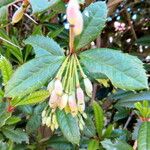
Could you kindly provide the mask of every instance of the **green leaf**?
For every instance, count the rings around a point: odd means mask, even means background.
[[[22,99],[18,100],[20,101],[17,100],[16,102],[12,100],[12,105],[19,106],[20,105],[24,105],[35,104],[43,101],[47,98],[48,98],[50,94],[49,91],[45,90],[39,90],[41,91],[36,91],[32,93],[26,97]]]
[[[9,139],[17,143],[20,143],[24,141],[27,142],[29,141],[28,136],[26,133],[19,129],[14,130],[13,128],[9,127],[2,127],[2,131],[5,136]]]
[[[7,143],[0,141],[0,150],[8,150],[8,146]]]
[[[6,124],[8,125],[12,125],[17,123],[21,121],[20,117],[12,116],[11,117],[7,119]]]
[[[0,26],[4,26],[2,25],[7,24],[8,20],[8,7],[6,6],[2,6],[4,7],[0,7]]]
[[[53,8],[58,5],[61,5],[59,4],[63,2],[60,0],[51,0],[53,1],[45,0],[30,0],[30,3],[32,7],[33,11],[33,13],[36,13],[41,12],[49,8],[55,9]],[[63,8],[64,10],[64,7]]]
[[[143,65],[141,61],[137,58],[133,56],[126,54],[124,54],[119,51],[111,49],[102,48],[100,49],[94,49],[83,52],[80,55],[81,60],[80,61],[90,73],[102,73],[106,75],[111,81],[113,85],[119,88],[129,90],[138,90],[148,88],[148,86],[147,77],[144,68],[143,70]]]
[[[107,7],[105,2],[96,2],[94,3],[93,3],[84,10],[83,13],[84,25],[82,33],[80,35],[76,37],[75,42],[75,46],[77,50],[85,46],[95,39],[97,38],[97,37],[101,32],[105,25],[106,20],[107,16]]]
[[[94,139],[90,140],[90,142],[88,144],[88,150],[98,150],[99,148],[99,141],[95,139]]]
[[[138,137],[138,150],[149,150],[150,148],[150,141],[149,143],[150,139],[150,122],[143,122],[139,130]]]
[[[3,81],[4,85],[6,85],[8,81],[11,77],[13,72],[12,65],[11,64],[5,57],[1,56],[0,59],[0,69],[2,73]]]
[[[26,44],[28,44],[32,45],[37,56],[37,57],[43,55],[51,55],[62,56],[64,55],[63,50],[54,40],[47,37],[41,36],[42,35],[38,35],[34,36],[31,36],[27,39],[25,41]]]
[[[66,140],[63,136],[55,136],[51,137],[49,141],[47,143],[48,147],[50,147],[56,150],[73,150],[73,147],[71,143]]]
[[[16,1],[14,0],[0,0],[0,7],[7,5],[10,3]]]
[[[0,112],[0,127],[4,126],[7,120],[7,119],[11,117],[11,114],[4,111],[2,112]]]
[[[101,142],[101,143],[103,147],[107,150],[133,150],[133,148],[128,144],[123,141],[119,140],[117,140],[114,142],[110,141],[112,140],[107,139]]]
[[[74,118],[71,114],[67,114],[63,111],[59,110],[58,109],[56,113],[57,116],[57,120],[62,132],[64,136],[64,138],[65,136],[67,140],[74,144],[79,144],[80,138],[80,134],[78,124],[76,118]]]
[[[146,100],[149,101],[150,101],[150,91],[143,91],[145,92],[138,93],[134,94],[136,93],[130,94],[128,97],[128,95],[118,100],[117,104],[114,106],[119,107],[117,106],[121,107],[119,106],[133,108],[136,107],[133,105],[137,102]]]
[[[63,60],[63,57],[59,56],[56,57],[56,56],[45,55],[45,56],[38,57],[26,63],[17,69],[15,73],[14,73],[12,77],[9,81],[6,87],[6,91],[5,96],[9,97],[13,97],[24,96],[42,87],[46,82],[52,78],[60,66]]]
[[[138,39],[137,39],[136,43],[140,45],[146,46],[150,46],[150,35],[147,35],[142,37]]]
[[[103,138],[110,138],[111,134],[113,130],[114,126],[113,124],[109,124],[105,131],[103,135]]]
[[[91,118],[90,120],[89,116],[85,121],[85,124],[83,132],[84,135],[90,138],[91,137],[97,136],[96,135],[96,130],[93,122]]]
[[[93,107],[95,118],[95,123],[98,135],[101,139],[102,136],[102,132],[104,125],[104,117],[103,110],[102,109],[96,101],[93,102]]]

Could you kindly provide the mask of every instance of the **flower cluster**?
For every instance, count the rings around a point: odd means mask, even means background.
[[[115,31],[120,31],[121,32],[125,30],[126,28],[125,27],[125,23],[121,23],[116,21],[114,23]]]
[[[72,54],[67,57],[60,68],[56,76],[48,85],[47,89],[48,89],[50,93],[49,104],[52,113],[50,113],[50,116],[52,116],[57,108],[58,108],[65,111],[67,113],[71,113],[73,117],[77,116],[79,121],[80,127],[82,129],[84,125],[83,120],[81,116],[83,116],[83,118],[86,118],[86,114],[84,113],[85,107],[85,95],[83,90],[80,85],[80,78],[79,77],[80,73],[84,84],[84,86],[85,90],[87,95],[90,97],[92,96],[92,90],[93,90],[91,81],[88,79],[84,72],[76,55],[77,54]],[[44,124],[48,125],[49,124],[45,122],[47,121],[43,121]],[[44,116],[43,120],[45,118]]]
[[[22,19],[23,15],[27,8],[29,4],[29,1],[28,0],[24,0],[22,3],[22,5],[17,9],[12,18],[12,22],[10,23],[14,24],[18,22]]]

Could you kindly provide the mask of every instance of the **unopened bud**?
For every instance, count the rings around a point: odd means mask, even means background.
[[[54,88],[55,90],[57,95],[61,96],[63,93],[63,89],[62,82],[58,79],[57,79],[54,84]]]
[[[46,122],[47,123],[45,123],[47,127],[50,127],[51,125],[51,117],[47,117]]]
[[[47,89],[49,92],[50,94],[53,90],[54,88],[54,80],[53,80],[50,82],[49,83],[47,87]]]
[[[42,120],[42,124],[45,125],[46,123],[47,117],[43,117]]]
[[[46,110],[43,110],[42,113],[42,118],[46,116]]]
[[[12,24],[14,24],[18,22],[22,19],[24,12],[24,8],[22,6],[19,8],[18,9],[14,14],[12,18]]]
[[[56,90],[53,90],[50,97],[49,102],[50,107],[54,109],[58,106],[58,100],[59,98],[55,91]]]
[[[71,111],[72,116],[76,116],[78,111],[77,108],[76,100],[75,99],[74,95],[70,95],[68,100],[70,109]]]
[[[74,25],[75,24],[78,17],[79,7],[78,1],[76,0],[70,0],[68,4],[68,6],[66,12],[68,22],[72,25]]]
[[[77,88],[77,92],[76,96],[77,94],[77,99],[78,109],[81,113],[82,112],[85,110],[85,103],[84,98],[84,94],[83,90],[79,87]]]
[[[92,97],[92,95],[93,87],[91,82],[88,78],[84,78],[84,82],[86,94],[90,97]]]
[[[77,18],[78,16],[76,23],[74,25],[74,30],[73,28],[75,36],[79,35],[79,33],[80,35],[83,29],[83,20],[81,12],[78,12]]]
[[[64,93],[66,94],[63,94],[62,98],[61,96],[59,107],[61,110],[66,107],[68,100],[68,94]]]

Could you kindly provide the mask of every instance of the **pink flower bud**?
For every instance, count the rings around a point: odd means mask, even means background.
[[[14,14],[12,18],[12,24],[14,24],[18,22],[22,19],[24,12],[24,8],[22,6],[19,8],[18,9]]]
[[[78,1],[76,0],[70,0],[68,4],[67,11],[66,9],[67,18],[68,22],[73,25],[76,23],[76,19],[78,18],[79,6]]]
[[[79,33],[80,35],[83,29],[83,20],[81,12],[78,12],[78,16],[76,17],[78,17],[76,23],[74,25],[74,32],[75,36],[79,35]]]
[[[76,99],[75,101],[75,96],[74,95],[70,95],[68,99],[69,105],[71,112],[72,116],[76,116],[78,112],[77,108]]]
[[[50,82],[49,83],[47,87],[47,90],[51,93],[53,91],[54,87],[54,80],[53,80]]]
[[[57,95],[60,96],[63,94],[63,89],[62,82],[58,79],[57,79],[54,84],[54,88],[55,90]]]
[[[68,100],[68,94],[64,93],[66,94],[63,94],[62,98],[61,96],[59,107],[61,110],[66,107]]]
[[[54,109],[58,106],[58,104],[59,96],[56,94],[55,90],[53,90],[50,97],[49,102],[50,107]]]
[[[88,78],[84,78],[84,84],[86,93],[89,97],[93,97],[92,96],[93,87],[91,82]]]

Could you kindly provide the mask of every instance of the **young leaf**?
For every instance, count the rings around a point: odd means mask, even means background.
[[[93,102],[93,107],[95,118],[95,123],[98,135],[101,139],[102,136],[102,132],[104,125],[104,117],[103,110],[102,109],[96,101]]]
[[[119,140],[117,140],[114,142],[110,141],[112,140],[106,139],[105,140],[101,142],[102,146],[107,150],[133,150],[133,148],[128,144],[123,141]]]
[[[91,139],[89,143],[88,144],[88,150],[98,150],[99,148],[99,141],[95,139]]]
[[[12,77],[9,81],[6,87],[6,91],[5,96],[9,97],[13,97],[24,96],[38,89],[44,85],[47,81],[51,79],[56,72],[60,66],[63,60],[63,57],[59,56],[56,56],[47,55],[39,57],[38,57],[26,63],[17,69],[15,73],[14,73]]]
[[[12,99],[12,105],[19,106],[20,105],[24,105],[35,104],[41,102],[47,98],[49,97],[49,92],[46,90],[39,90],[41,91],[37,91],[32,93],[26,97],[22,99],[20,99],[18,103],[15,103],[15,100],[14,103]]]
[[[11,117],[7,119],[6,124],[8,125],[12,125],[17,123],[21,121],[21,119],[20,118],[15,116],[11,116]]]
[[[14,130],[13,128],[9,127],[2,127],[2,131],[5,136],[9,139],[17,143],[20,143],[24,141],[27,142],[29,141],[28,135],[24,132],[18,129]]]
[[[7,143],[3,142],[0,140],[0,150],[8,150],[8,147]]]
[[[51,55],[62,56],[64,55],[63,50],[54,40],[49,38],[50,37],[46,37],[39,35],[35,35],[37,36],[31,36],[27,39],[25,41],[26,44],[28,44],[32,45],[37,56],[37,57],[43,55]]]
[[[45,1],[41,0],[30,0],[30,3],[32,7],[33,11],[33,13],[36,13],[41,12],[49,8],[52,8],[58,5],[59,3],[59,6],[61,2],[62,4],[62,1],[60,0],[52,0],[54,1],[44,0]],[[64,7],[63,8],[64,10]]]
[[[143,65],[141,61],[137,58],[133,56],[126,54],[124,54],[119,51],[111,49],[102,48],[100,49],[94,49],[86,51],[80,54],[81,60],[80,59],[81,62],[90,73],[102,73],[106,75],[111,81],[113,85],[119,88],[125,89],[128,90],[138,90],[148,88],[148,86],[147,77],[144,68],[143,70]]]
[[[104,27],[106,21],[107,15],[107,7],[105,2],[103,2],[99,1],[101,2],[96,2],[91,4],[91,5],[86,8],[85,9],[83,12],[84,25],[82,33],[75,39],[75,44],[76,50],[78,50],[83,47],[85,46],[95,39],[101,32]]]
[[[12,65],[11,64],[5,57],[1,56],[0,59],[0,69],[2,73],[3,81],[4,85],[6,85],[8,81],[11,77],[13,72]]]
[[[59,110],[58,109],[56,113],[57,116],[57,120],[62,132],[64,136],[64,138],[65,136],[67,140],[74,144],[79,144],[80,138],[80,134],[78,124],[76,118],[74,118],[71,114],[67,114],[63,111]]]
[[[8,18],[8,7],[6,6],[2,6],[4,7],[0,7],[0,26],[2,24],[3,27],[3,24],[7,24]]]
[[[150,141],[149,143],[150,139],[150,122],[143,122],[139,130],[138,135],[138,150],[149,150],[150,148]]]

